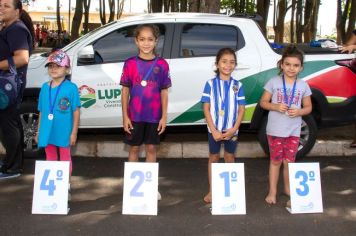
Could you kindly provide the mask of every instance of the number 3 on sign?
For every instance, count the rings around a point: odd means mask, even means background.
[[[289,175],[291,194],[291,213],[314,213],[323,212],[322,197],[321,193],[320,174],[319,163],[288,163],[289,171]]]
[[[124,179],[124,184],[123,203],[122,214],[145,215],[157,215],[157,204],[158,182],[158,163],[143,163],[125,162]]]

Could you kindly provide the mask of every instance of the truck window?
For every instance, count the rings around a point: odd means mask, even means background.
[[[95,54],[95,60],[97,64],[102,63],[121,62],[132,56],[137,55],[137,48],[134,39],[133,32],[137,25],[132,25],[134,26],[130,26],[118,29],[104,36],[96,41],[93,45],[94,50]],[[162,55],[163,46],[164,42],[165,31],[165,25],[161,24],[156,24],[160,30],[160,35],[156,50],[159,55]]]
[[[238,48],[238,31],[236,27],[232,26],[221,25],[211,24],[186,24],[183,28],[181,38],[180,57],[186,57],[209,56],[215,56],[217,52],[220,48],[227,47],[237,50]]]

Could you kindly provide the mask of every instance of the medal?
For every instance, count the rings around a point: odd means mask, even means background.
[[[53,114],[49,114],[48,116],[48,120],[53,120],[54,117]]]
[[[147,87],[147,80],[152,72],[152,71],[156,64],[158,59],[158,57],[156,57],[151,66],[147,72],[145,76],[142,75],[140,66],[139,65],[138,60],[138,56],[136,56],[136,64],[139,76],[142,78],[141,82],[141,86],[145,87],[146,85]]]
[[[296,84],[296,80],[298,79],[295,79],[291,93],[290,99],[288,98],[286,86],[285,79],[284,75],[282,75],[283,87],[284,92],[284,96],[283,96],[285,104],[289,105],[288,106],[288,108],[293,108],[294,104],[291,103],[293,103],[293,99],[295,94]],[[288,110],[284,113],[288,116],[289,116]]]
[[[58,87],[53,101],[52,100],[52,96],[51,92],[52,88],[52,83],[53,81],[50,82],[49,89],[49,111],[48,120],[53,120],[54,116],[53,113],[54,115],[54,109],[55,103],[57,99],[59,92],[63,83],[66,79],[62,80]]]
[[[220,110],[219,113],[220,116],[224,116],[225,113],[224,110]]]
[[[237,141],[237,136],[233,136],[231,140],[233,141]]]

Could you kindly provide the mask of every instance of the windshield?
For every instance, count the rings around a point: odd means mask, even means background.
[[[91,31],[84,35],[80,37],[63,48],[64,51],[66,51],[70,49],[76,45],[83,40],[100,30],[112,25],[116,23],[116,21],[112,21],[112,22],[106,24]]]

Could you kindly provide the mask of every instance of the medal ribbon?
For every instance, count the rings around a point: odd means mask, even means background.
[[[218,78],[217,80],[219,96],[221,101],[221,110],[224,111],[225,111],[225,101],[228,99],[229,95],[229,89],[231,85],[232,80],[230,77],[229,83],[225,83],[225,80],[224,83],[224,91],[223,91],[222,91],[221,85],[220,83],[221,79]],[[225,92],[224,96],[225,95],[224,97],[222,92]]]
[[[156,64],[156,63],[158,59],[158,57],[156,57],[150,68],[144,77],[143,79],[142,77],[142,81],[147,81],[147,80],[153,69]],[[140,76],[142,76],[142,75],[138,61],[138,56],[136,56],[136,65]]]
[[[50,110],[50,114],[53,114],[55,103],[56,100],[58,96],[60,90],[63,83],[66,79],[64,79],[59,85],[54,98],[53,103],[52,100],[51,91],[52,87],[52,83],[53,81],[50,82],[49,91],[49,96]]]
[[[293,86],[291,95],[290,100],[288,98],[286,86],[285,79],[284,75],[282,75],[283,86],[284,94],[284,98],[283,96],[285,104],[289,105],[288,106],[288,108],[290,108],[292,104],[293,100],[295,94],[296,82],[297,79],[295,79]]]

